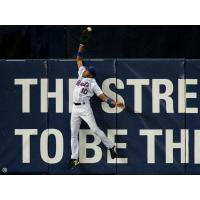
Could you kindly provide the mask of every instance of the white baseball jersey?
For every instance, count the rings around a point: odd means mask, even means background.
[[[79,68],[78,74],[78,78],[73,94],[73,102],[76,103],[81,103],[85,102],[87,104],[77,105],[73,104],[71,118],[71,150],[72,154],[71,155],[71,159],[78,159],[79,151],[79,146],[78,137],[81,121],[84,120],[88,125],[92,131],[93,132],[99,137],[105,146],[109,149],[113,147],[114,145],[112,141],[106,137],[105,133],[101,130],[99,128],[96,123],[93,113],[92,109],[89,103],[90,99],[94,94],[94,93],[98,96],[103,93],[102,91],[97,84],[95,79],[93,78],[86,78],[82,76],[84,71],[85,71],[85,67],[83,66]]]
[[[82,76],[84,71],[85,71],[85,67],[83,66],[82,65],[79,69],[78,74],[78,79],[76,83],[76,85],[73,92],[73,102],[76,103],[83,103],[83,102],[87,103],[91,100],[90,99],[94,94],[94,93],[98,96],[102,94],[103,94],[102,90],[101,90],[96,81],[94,78],[86,78]]]

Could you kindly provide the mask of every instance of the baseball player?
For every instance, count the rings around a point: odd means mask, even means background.
[[[106,136],[102,130],[97,126],[90,103],[90,99],[95,93],[101,101],[106,102],[110,105],[118,106],[123,108],[124,104],[121,102],[117,102],[112,99],[107,97],[102,91],[98,85],[95,79],[96,73],[95,67],[91,66],[87,67],[83,66],[83,53],[85,44],[80,44],[79,47],[76,60],[78,69],[78,79],[75,87],[73,93],[73,105],[71,115],[71,159],[69,165],[70,168],[73,168],[79,164],[78,153],[79,155],[79,147],[78,136],[81,123],[82,119],[86,122],[90,128],[101,140],[106,147],[106,148],[110,150],[111,158],[113,159],[117,157],[116,147],[114,145]]]

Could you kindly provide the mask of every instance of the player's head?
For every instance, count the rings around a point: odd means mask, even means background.
[[[94,66],[88,66],[90,67],[86,67],[86,69],[83,73],[83,76],[86,77],[91,78],[95,78],[96,76],[96,70]]]

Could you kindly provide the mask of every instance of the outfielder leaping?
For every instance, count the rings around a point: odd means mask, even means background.
[[[124,107],[124,104],[121,102],[116,102],[105,95],[100,88],[97,83],[95,79],[96,73],[95,67],[91,66],[87,67],[83,66],[83,53],[85,44],[80,44],[79,47],[76,60],[78,69],[78,79],[75,87],[73,93],[73,104],[71,116],[71,159],[69,165],[70,168],[73,168],[79,164],[78,153],[79,155],[79,146],[78,137],[81,121],[84,120],[88,124],[90,128],[101,140],[106,147],[110,150],[111,158],[113,159],[117,157],[116,149],[113,143],[109,140],[101,129],[97,126],[90,103],[90,99],[95,93],[101,101],[106,102],[110,105],[114,105],[120,107]],[[85,31],[92,31],[89,29]]]

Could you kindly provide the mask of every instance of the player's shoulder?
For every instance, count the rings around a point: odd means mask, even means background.
[[[93,78],[91,79],[91,83],[96,84],[97,84],[96,80],[97,79]]]
[[[93,87],[98,86],[98,84],[95,78],[92,78],[91,83],[92,88]]]

